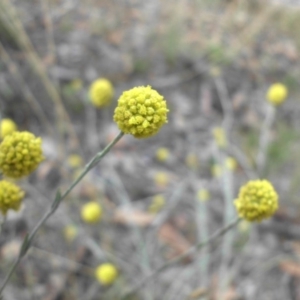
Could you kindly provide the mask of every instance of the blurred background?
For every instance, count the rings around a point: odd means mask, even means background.
[[[300,209],[299,192],[300,168],[299,153],[300,103],[299,99],[300,1],[218,0],[151,0],[147,1],[135,0],[0,0],[0,118],[11,118],[21,130],[26,130],[42,137],[45,160],[33,175],[19,183],[27,193],[21,211],[9,213],[0,235],[0,281],[4,279],[9,267],[16,257],[25,234],[33,228],[49,206],[58,188],[65,190],[93,155],[105,147],[119,132],[112,118],[118,99],[123,91],[142,85],[150,85],[165,97],[169,108],[169,121],[155,137],[138,140],[126,135],[101,162],[76,188],[39,232],[32,248],[20,264],[3,294],[4,299],[83,300],[143,300],[234,299],[265,300],[300,299]],[[232,202],[237,196],[240,186],[250,179],[266,178],[273,183],[280,197],[280,208],[272,219],[256,224],[242,222],[225,236],[185,260],[158,273],[127,298],[124,293],[169,260],[183,253],[235,218],[236,214]],[[114,96],[110,106],[99,109],[92,105],[88,94],[91,83],[98,78],[106,78],[114,86]],[[277,82],[283,83],[289,91],[288,99],[270,116],[266,94],[269,86]],[[118,277],[111,285],[102,285],[95,276],[95,268],[106,261],[114,264],[118,270]],[[85,223],[81,216],[81,209],[88,201],[97,201],[103,209],[101,221],[96,224]],[[264,160],[256,159],[261,154]]]

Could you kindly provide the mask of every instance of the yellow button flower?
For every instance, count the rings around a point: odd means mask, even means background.
[[[114,90],[112,85],[111,82],[106,79],[102,78],[99,78],[92,83],[89,90],[89,97],[93,105],[97,107],[98,108],[109,105],[112,99],[114,94]]]
[[[225,148],[227,145],[226,133],[222,127],[215,127],[212,132],[212,133],[217,145],[221,148]]]
[[[248,183],[241,187],[238,197],[234,202],[236,208],[239,216],[251,222],[256,221],[260,222],[264,219],[272,216],[278,208],[278,195],[270,182],[266,180],[253,180],[248,182]]]
[[[227,157],[225,160],[225,164],[226,168],[232,171],[236,170],[237,166],[237,164],[236,160],[232,157]]]
[[[68,165],[72,168],[77,168],[81,166],[82,164],[82,160],[81,156],[80,156],[76,154],[71,154],[70,156],[69,154],[67,161]]]
[[[165,161],[169,158],[170,154],[170,151],[166,148],[163,147],[159,148],[156,152],[156,156],[157,160],[164,162]]]
[[[149,212],[153,214],[155,214],[157,213],[164,207],[165,203],[165,199],[163,195],[158,195],[154,196],[150,205],[148,209]]]
[[[287,99],[288,92],[287,87],[284,85],[280,83],[275,83],[269,87],[267,94],[267,99],[270,103],[274,105],[278,105],[285,101],[286,97]]]
[[[114,120],[117,124],[120,130],[126,134],[130,134],[137,138],[146,138],[155,135],[166,122],[167,124],[167,115],[168,111],[166,103],[163,97],[155,90],[154,90],[149,86],[140,86],[124,92],[118,100],[118,105],[115,110],[114,115]]]
[[[165,187],[169,183],[170,179],[169,175],[167,173],[163,172],[156,172],[154,176],[154,180],[157,186],[161,187]]]
[[[197,194],[198,198],[201,202],[205,202],[209,200],[210,198],[210,192],[206,189],[203,188],[199,190]]]
[[[113,264],[107,263],[99,265],[96,269],[95,274],[95,275],[98,281],[103,285],[109,285],[113,283],[116,279],[118,276],[118,271],[116,267]]]
[[[31,133],[26,131],[22,132],[16,131],[11,134],[6,136],[0,145],[0,169],[5,176],[12,178],[19,178],[27,176],[37,168],[40,162],[44,160],[41,144],[42,144],[42,140]]]
[[[17,125],[11,119],[5,118],[1,120],[0,131],[0,136],[2,139],[6,136],[12,133],[17,130]]]
[[[73,225],[68,225],[64,228],[63,233],[65,238],[68,242],[72,242],[76,237],[78,233],[78,232],[77,228]]]
[[[100,221],[102,214],[102,208],[99,203],[95,201],[92,201],[87,203],[82,207],[81,212],[81,219],[87,223],[96,223]]]
[[[5,216],[9,209],[18,210],[19,210],[21,203],[25,193],[16,185],[15,184],[5,180],[1,180],[0,183],[0,210]]]

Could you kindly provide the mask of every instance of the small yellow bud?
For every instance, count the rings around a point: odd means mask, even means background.
[[[111,284],[115,281],[118,276],[118,271],[116,267],[113,264],[107,263],[99,265],[96,269],[95,272],[96,279],[103,285],[106,286]]]
[[[197,195],[199,200],[203,202],[205,202],[209,200],[210,198],[210,192],[206,189],[203,188],[199,190]]]
[[[227,141],[225,132],[223,128],[219,127],[215,127],[213,130],[213,136],[215,140],[217,145],[221,148],[225,148],[227,145]]]
[[[154,177],[154,180],[157,185],[161,187],[165,187],[169,182],[169,177],[167,173],[163,172],[157,172]]]
[[[284,102],[288,95],[288,91],[286,86],[281,83],[275,83],[269,87],[266,97],[269,102],[274,105],[279,105],[283,102]]]
[[[170,154],[170,151],[166,148],[162,148],[164,147],[160,148],[156,151],[156,156],[157,160],[164,162],[165,161],[169,158]]]
[[[236,170],[237,166],[237,163],[235,159],[231,157],[227,157],[225,161],[225,164],[226,168],[232,171]]]
[[[96,223],[100,221],[102,214],[102,208],[99,203],[97,203],[96,201],[92,201],[87,203],[82,207],[81,212],[81,219],[87,223]]]
[[[70,167],[75,169],[76,168],[80,167],[82,164],[82,159],[79,155],[75,154],[72,154],[68,156],[67,162]]]
[[[164,207],[165,203],[165,199],[163,195],[157,195],[153,197],[152,202],[148,209],[149,212],[153,214],[155,214],[157,213]]]
[[[10,119],[6,118],[1,120],[0,131],[0,135],[1,139],[17,130],[17,125]]]
[[[220,177],[222,174],[222,169],[220,165],[216,164],[214,164],[211,168],[211,172],[214,178],[215,177]]]
[[[76,237],[78,233],[77,228],[73,225],[67,225],[64,229],[64,231],[63,231],[65,239],[69,242],[72,242]]]
[[[113,97],[114,91],[113,87],[111,83],[111,82],[106,79],[102,78],[99,78],[92,83],[89,90],[89,96],[92,103],[92,104],[98,108],[109,105]]]
[[[195,153],[190,153],[186,156],[185,161],[185,162],[188,168],[193,169],[194,169],[194,170],[198,168],[199,164],[198,157]]]

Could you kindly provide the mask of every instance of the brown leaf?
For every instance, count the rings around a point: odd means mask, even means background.
[[[126,225],[134,225],[142,227],[145,227],[152,223],[153,219],[154,220],[155,216],[145,212],[134,209],[122,208],[116,210],[113,219],[114,222],[119,224]]]

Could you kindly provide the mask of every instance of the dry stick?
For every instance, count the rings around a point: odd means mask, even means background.
[[[124,134],[123,132],[120,132],[116,138],[100,152],[96,154],[86,166],[85,168],[78,177],[69,187],[65,192],[61,195],[59,191],[58,191],[54,200],[49,209],[39,221],[30,234],[27,234],[23,242],[17,259],[13,264],[4,281],[0,289],[0,298],[2,293],[10,278],[14,272],[17,266],[21,260],[25,255],[30,247],[35,236],[37,232],[40,228],[57,209],[63,199],[67,197],[72,190],[94,166],[104,157],[117,142],[121,139]]]
[[[15,63],[14,63],[1,42],[0,43],[0,55],[3,55],[4,60],[7,65],[8,68],[11,73],[16,79],[17,80],[19,85],[20,85],[20,88],[24,94],[25,98],[29,104],[36,113],[41,123],[44,123],[46,129],[49,135],[53,136],[54,135],[54,131],[50,122],[47,116],[42,109],[39,103],[29,88],[24,81],[24,80],[21,74],[17,71],[17,67]]]
[[[199,249],[207,245],[219,237],[223,235],[228,231],[235,227],[241,219],[239,218],[238,218],[233,221],[224,227],[218,230],[208,238],[207,239],[192,247],[188,250],[182,254],[169,261],[158,268],[150,274],[149,275],[145,277],[132,288],[123,295],[120,300],[124,300],[128,297],[130,296],[148,282],[153,279],[153,277],[167,268],[174,265],[178,263],[192,254]]]
[[[79,140],[70,120],[70,118],[64,106],[61,98],[57,90],[50,80],[48,76],[45,68],[40,58],[37,54],[24,28],[17,15],[17,12],[14,6],[7,0],[2,1],[3,6],[2,9],[4,9],[10,21],[13,28],[11,28],[16,33],[18,37],[18,41],[20,45],[26,52],[27,57],[33,69],[39,76],[49,96],[53,102],[55,106],[56,113],[59,121],[59,130],[64,130],[64,120],[66,120],[66,125],[69,131],[71,137],[75,144],[77,144],[73,146],[79,146]]]

